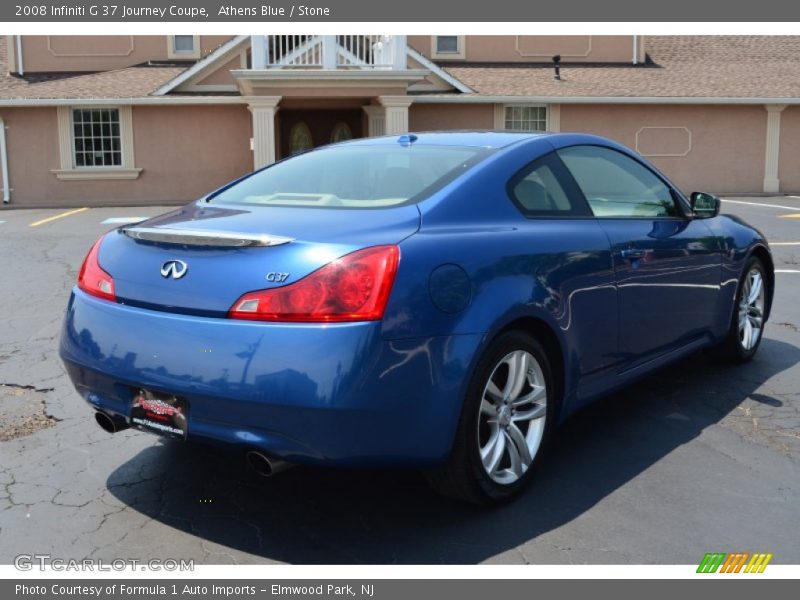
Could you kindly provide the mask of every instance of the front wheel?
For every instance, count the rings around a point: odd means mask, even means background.
[[[766,271],[761,260],[755,257],[750,257],[738,287],[733,316],[727,337],[723,343],[713,349],[713,354],[719,358],[734,363],[742,363],[751,359],[755,354],[760,344],[763,334],[769,290],[767,284]]]
[[[554,388],[550,363],[542,346],[532,337],[522,332],[514,331],[499,336],[489,347],[479,362],[469,386],[451,455],[443,466],[426,474],[431,485],[441,493],[467,501],[482,504],[510,498],[529,480],[553,423]]]

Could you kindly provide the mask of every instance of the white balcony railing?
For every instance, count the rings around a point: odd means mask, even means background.
[[[399,70],[406,69],[406,36],[374,35],[269,35],[267,36],[252,36],[252,66],[255,70],[278,69],[376,69]]]

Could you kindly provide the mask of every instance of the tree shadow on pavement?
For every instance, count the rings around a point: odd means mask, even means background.
[[[746,365],[734,367],[716,365],[698,353],[573,416],[557,432],[545,461],[540,466],[534,482],[518,499],[504,506],[486,509],[464,505],[433,494],[418,473],[407,471],[363,471],[299,467],[265,480],[248,471],[241,456],[193,445],[165,443],[148,448],[114,471],[107,481],[108,489],[121,501],[157,521],[227,547],[275,561],[307,563],[476,563],[511,549],[578,518],[604,498],[729,414],[747,398],[773,407],[782,401],[756,392],[766,380],[800,362],[800,348],[772,339],[764,339],[757,359]]]

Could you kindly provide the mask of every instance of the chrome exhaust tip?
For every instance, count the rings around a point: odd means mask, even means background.
[[[269,477],[277,474],[293,466],[292,464],[282,460],[268,456],[257,450],[252,450],[247,452],[245,457],[248,465],[254,472],[264,477]]]
[[[98,410],[95,414],[95,421],[102,429],[108,433],[116,433],[125,429],[129,428],[129,424],[122,419],[123,418],[114,417]]]

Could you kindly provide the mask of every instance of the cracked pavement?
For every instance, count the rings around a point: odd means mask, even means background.
[[[706,551],[759,551],[775,553],[774,563],[800,563],[800,308],[800,273],[779,274],[773,314],[756,361],[738,368],[715,365],[699,353],[576,415],[562,427],[533,484],[516,502],[490,510],[464,506],[434,495],[416,473],[404,471],[357,471],[296,468],[268,480],[249,473],[240,456],[209,448],[172,442],[130,429],[111,436],[95,425],[90,409],[71,388],[57,355],[57,342],[65,305],[79,265],[92,242],[110,226],[99,222],[108,217],[153,215],[166,208],[93,209],[31,229],[30,223],[58,212],[46,210],[6,210],[0,228],[2,264],[0,351],[0,411],[11,410],[7,394],[24,394],[50,426],[0,443],[0,563],[9,563],[19,553],[47,553],[63,559],[166,558],[194,559],[198,564],[259,563],[697,563]],[[800,221],[778,218],[776,209],[725,203],[724,209],[741,214],[774,241],[800,241]],[[800,261],[800,246],[773,247],[778,268],[790,269]],[[781,198],[775,204],[797,203],[799,199]]]

